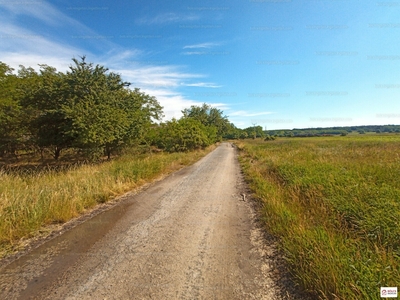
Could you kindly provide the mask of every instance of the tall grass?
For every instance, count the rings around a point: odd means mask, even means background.
[[[154,155],[126,155],[115,160],[96,165],[82,165],[59,171],[45,170],[24,174],[0,171],[0,257],[5,255],[16,245],[20,239],[34,236],[42,228],[50,224],[66,222],[98,204],[103,203],[130,190],[134,189],[155,178],[178,169],[183,165],[191,164],[214,148],[210,147],[206,150],[187,153],[175,153],[169,154],[161,153]]]
[[[241,150],[241,162],[252,189],[257,197],[263,201],[265,223],[270,231],[281,237],[281,244],[288,262],[295,276],[302,285],[321,299],[380,299],[380,286],[400,286],[400,136],[354,136],[345,137],[282,139],[268,142],[256,141],[248,141],[237,144]]]

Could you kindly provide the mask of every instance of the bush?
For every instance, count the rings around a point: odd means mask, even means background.
[[[265,139],[263,140],[265,141],[269,141],[274,140],[277,138],[274,136],[266,135]]]
[[[179,120],[174,119],[163,124],[161,126],[155,139],[155,144],[161,149],[163,149],[169,152],[183,152],[206,147],[215,141],[216,133],[216,129],[213,127],[209,127],[205,126],[197,120],[190,118],[182,118]]]

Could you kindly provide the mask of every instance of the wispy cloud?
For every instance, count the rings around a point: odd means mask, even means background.
[[[94,32],[78,21],[68,16],[57,9],[51,4],[44,1],[28,1],[24,2],[18,1],[13,2],[11,1],[6,2],[0,2],[0,7],[4,9],[13,17],[21,15],[29,16],[37,19],[51,26],[58,27],[62,26],[71,28],[72,27],[81,31],[90,32]]]
[[[24,3],[16,1],[15,3],[11,1],[5,2],[0,2],[0,7],[5,9],[14,16],[19,15],[26,15],[31,16],[53,26],[59,24],[60,21],[69,21],[74,24],[74,20],[69,18],[65,15],[60,12],[51,5],[43,1],[34,2],[30,3],[28,1]]]
[[[144,53],[141,50],[137,49],[129,49],[131,50],[123,49],[113,49],[108,51],[103,55],[99,58],[100,60],[99,64],[101,64],[109,68],[109,66],[113,66],[114,69],[123,69],[127,67],[128,64],[131,67],[135,66],[138,64],[136,60]]]
[[[197,82],[199,83],[195,83],[183,84],[186,86],[197,87],[214,88],[218,88],[222,87],[221,85],[217,85],[213,83],[201,82]]]
[[[82,40],[77,40],[76,46],[71,45],[71,40],[67,39],[52,33],[52,29],[69,28],[68,34],[77,34],[77,36],[99,36],[96,32],[66,15],[47,2],[42,1],[35,5],[23,6],[0,2],[0,9],[5,15],[0,20],[0,56],[2,61],[17,70],[19,65],[31,66],[37,69],[39,64],[47,64],[56,68],[60,71],[66,71],[72,63],[71,58],[86,55],[89,62],[100,64],[121,75],[124,80],[132,83],[132,87],[138,87],[150,95],[155,96],[164,108],[165,119],[180,118],[182,109],[195,105],[201,105],[200,101],[186,97],[178,89],[184,86],[205,87],[215,88],[220,86],[212,83],[202,82],[192,82],[197,79],[206,77],[206,75],[187,72],[182,66],[170,65],[163,65],[140,63],[144,61],[145,53],[138,49],[126,49],[107,40],[90,39]],[[173,22],[193,20],[197,19],[195,15],[183,16],[175,14],[164,14],[147,21],[158,25],[164,22]],[[49,29],[44,36],[39,29],[34,30],[27,27],[22,20],[26,15],[42,21]],[[87,50],[99,44],[103,48],[100,56]],[[209,103],[216,107],[223,107],[223,103]]]
[[[233,116],[250,117],[264,115],[269,115],[274,113],[272,112],[258,112],[256,113],[244,111],[235,111],[231,113],[229,113],[229,116]]]
[[[166,13],[160,14],[154,17],[144,17],[140,19],[136,20],[138,24],[149,25],[154,25],[172,23],[183,22],[199,20],[201,18],[197,15],[191,14],[187,15],[174,13],[170,12],[171,13]]]
[[[195,51],[192,51],[188,52],[184,52],[181,54],[188,55],[203,55],[204,53],[205,52]]]
[[[168,65],[166,66],[134,66],[122,69],[120,68],[113,68],[112,63],[110,69],[122,75],[124,79],[132,83],[132,87],[139,87],[143,91],[150,95],[155,96],[160,103],[164,108],[165,121],[174,118],[180,118],[182,115],[181,111],[193,105],[200,105],[203,103],[195,99],[188,98],[178,91],[179,87],[185,86],[202,87],[218,87],[217,85],[210,83],[206,83],[202,82],[198,83],[187,83],[196,78],[202,78],[206,75],[183,72],[180,67]],[[220,103],[208,103],[215,107],[226,107],[226,104]]]
[[[142,88],[141,90],[148,94],[156,97],[160,103],[164,107],[163,111],[165,116],[164,120],[169,120],[173,118],[180,118],[182,115],[182,110],[189,107],[193,105],[201,106],[204,103],[195,99],[189,99],[185,97],[181,94],[170,89],[154,88]],[[228,109],[228,105],[224,103],[206,103],[213,107],[224,110]]]
[[[0,10],[2,10],[2,18],[0,18],[0,30],[1,38],[0,49],[3,59],[6,57],[18,57],[18,53],[30,54],[48,57],[54,55],[64,59],[63,55],[69,53],[69,60],[74,55],[78,55],[91,54],[86,50],[81,50],[79,46],[73,46],[73,44],[77,45],[83,42],[88,43],[93,47],[100,49],[113,48],[118,49],[119,47],[108,39],[102,38],[94,31],[85,25],[70,17],[60,11],[50,4],[45,1],[19,2],[0,2]],[[25,24],[25,15],[43,22],[45,28],[44,35],[34,31]],[[36,63],[43,63],[41,61]]]
[[[185,97],[178,92],[171,89],[165,89],[159,88],[145,87],[140,89],[148,94],[156,97],[159,102],[163,107],[164,116],[164,120],[169,120],[173,118],[180,118],[182,115],[181,111],[186,108],[190,107],[192,105],[201,105],[200,102],[193,99],[189,99]]]
[[[43,36],[34,32],[11,24],[6,24],[0,20],[0,34],[1,38],[0,55],[2,61],[14,67],[21,65],[36,67],[39,64],[49,64],[61,70],[65,70],[68,66],[73,55],[91,54],[86,51],[69,45],[66,43],[59,43],[51,41],[48,37]]]
[[[218,43],[206,42],[207,43],[203,43],[191,45],[187,45],[182,48],[184,49],[188,49],[205,48],[210,48],[221,45],[222,44]]]
[[[187,55],[193,55],[210,56],[223,56],[230,55],[230,52],[224,51],[186,51],[188,52],[183,52],[180,54]]]
[[[158,87],[171,88],[176,88],[182,85],[184,85],[186,80],[205,77],[204,75],[200,74],[187,73],[180,70],[178,66],[169,66],[171,65],[163,66],[138,66],[136,65],[131,68],[117,69],[115,71],[123,75],[133,84],[138,86],[147,87],[153,87],[160,88]]]

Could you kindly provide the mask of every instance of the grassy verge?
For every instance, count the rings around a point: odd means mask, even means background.
[[[162,153],[150,155],[126,155],[112,161],[96,165],[84,165],[67,168],[58,171],[46,170],[24,174],[0,171],[0,258],[14,249],[22,238],[27,238],[37,235],[39,230],[46,226],[57,223],[63,223],[77,216],[94,207],[128,191],[137,188],[163,174],[171,173],[185,165],[192,164],[216,147],[212,146],[204,150],[187,153]]]
[[[282,139],[267,142],[259,141],[248,141],[238,143],[241,154],[241,163],[254,194],[263,201],[265,222],[268,230],[280,237],[285,256],[295,276],[301,285],[321,299],[380,299],[380,286],[400,286],[400,172],[400,136],[353,136],[345,137]]]

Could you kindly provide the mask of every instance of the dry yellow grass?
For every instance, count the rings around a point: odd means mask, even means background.
[[[11,251],[22,238],[27,238],[37,235],[39,230],[49,225],[57,223],[63,223],[77,216],[94,207],[128,191],[137,188],[163,174],[167,174],[185,165],[191,164],[212,150],[213,146],[205,150],[187,153],[174,153],[170,154],[162,153],[150,155],[126,155],[115,160],[95,165],[82,165],[69,168],[62,171],[46,170],[24,174],[0,171],[0,257]]]

